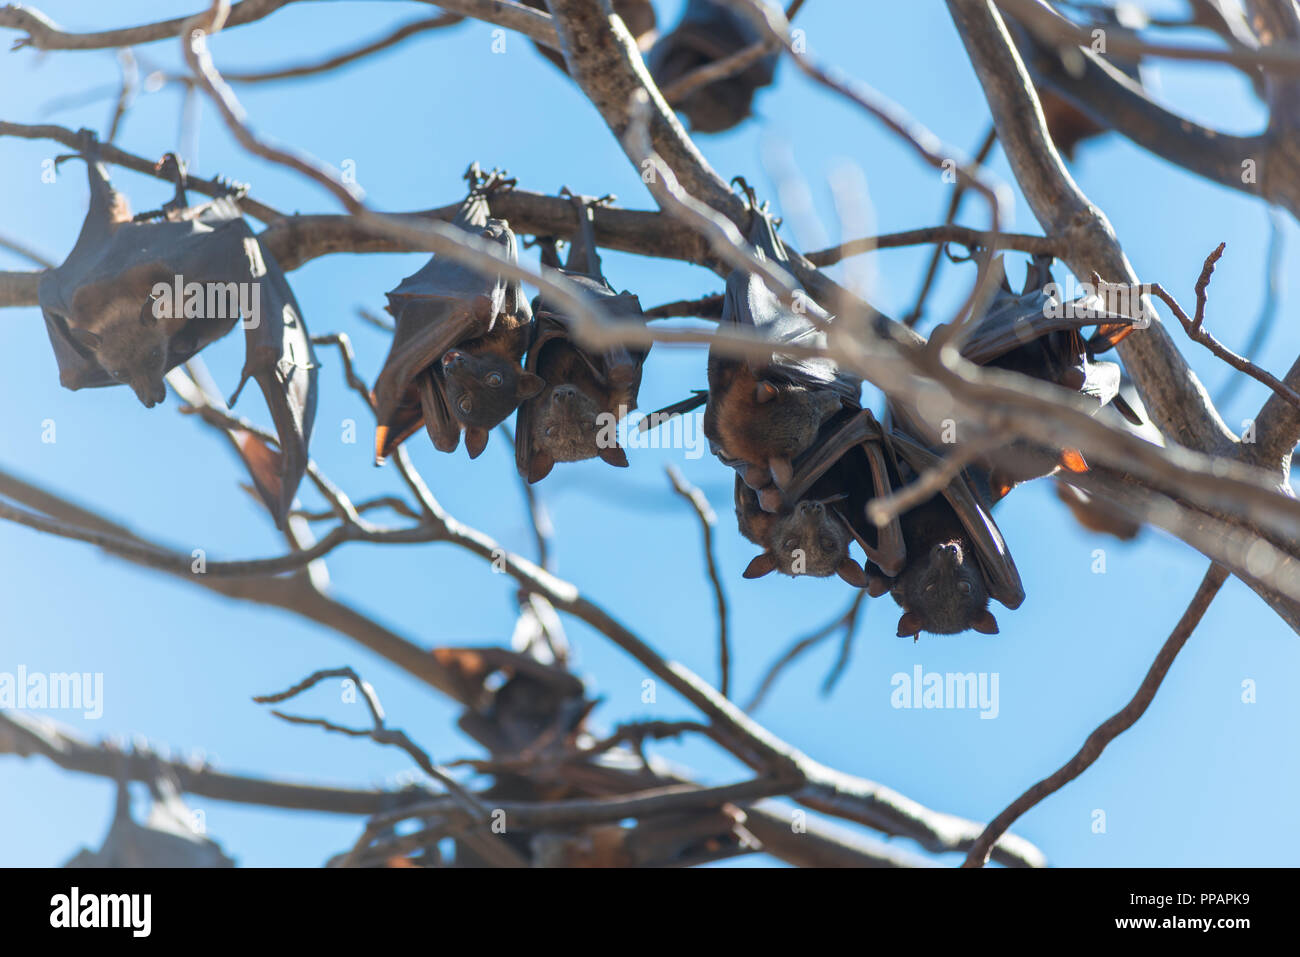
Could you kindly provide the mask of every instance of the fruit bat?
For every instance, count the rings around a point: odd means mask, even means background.
[[[547,476],[556,462],[575,462],[597,457],[614,466],[627,467],[626,452],[618,445],[614,425],[636,406],[643,364],[649,351],[618,345],[599,351],[587,350],[570,337],[567,318],[538,297],[532,305],[537,328],[524,365],[525,371],[538,375],[544,383],[543,391],[519,406],[516,431],[516,458],[518,470],[531,484]],[[617,293],[604,278],[594,236],[591,211],[594,201],[587,197],[571,196],[578,211],[579,228],[562,273],[592,297],[610,320],[645,323],[638,297],[629,292]],[[553,240],[542,240],[544,266],[559,267]]]
[[[875,597],[888,590],[903,610],[896,634],[915,637],[923,630],[935,634],[954,634],[970,629],[985,634],[998,634],[997,623],[987,604],[994,598],[1012,610],[1019,607],[1026,595],[1009,548],[992,517],[987,470],[974,466],[966,467],[939,493],[896,518],[904,545],[905,561],[893,577],[887,570],[869,575],[868,592]],[[907,433],[894,428],[888,438],[898,470],[898,487],[904,487],[940,464],[940,457]]]
[[[174,198],[160,209],[132,217],[125,197],[113,188],[100,157],[98,140],[87,130],[82,157],[87,163],[90,204],[79,238],[65,262],[42,278],[39,300],[64,387],[74,389],[128,384],[147,408],[165,398],[164,375],[231,330],[242,317],[246,335],[246,360],[240,385],[252,377],[262,390],[278,434],[278,453],[249,436],[240,447],[256,487],[279,527],[283,525],[307,465],[307,448],[316,405],[316,365],[302,314],[280,267],[249,228],[237,205],[244,188],[231,185],[226,194],[196,206],[187,201],[185,168],[174,154],[167,154],[156,168],[176,181]]]
[[[862,380],[839,369],[832,359],[785,356],[778,350],[781,343],[815,347],[826,345],[824,327],[831,318],[807,296],[801,297],[799,311],[783,305],[758,276],[738,268],[727,278],[721,323],[747,327],[774,343],[773,353],[764,360],[735,359],[716,347],[710,350],[703,428],[716,456],[736,469],[746,484],[758,493],[760,505],[774,512],[780,503],[779,489],[791,479],[792,461],[812,444],[824,422],[845,407],[857,408]],[[748,238],[758,254],[779,264],[789,261],[767,209],[758,206],[751,192],[748,197],[751,216]]]
[[[939,442],[927,440],[917,412],[890,402],[885,429],[866,411],[842,410],[821,427],[813,444],[793,461],[793,474],[781,490],[781,505],[773,512],[762,507],[757,495],[736,478],[736,512],[741,533],[765,549],[747,568],[745,577],[759,577],[772,571],[823,576],[837,573],[877,597],[889,591],[903,609],[897,633],[915,636],[922,630],[947,635],[971,629],[991,635],[999,629],[988,607],[991,598],[1013,609],[1023,603],[1024,589],[1008,547],[991,514],[992,504],[1017,482],[1053,471],[1059,459],[1032,463],[1039,471],[1027,470],[1016,458],[1002,455],[968,465],[946,488],[877,529],[865,513],[870,500],[904,487],[940,463]],[[1032,262],[1023,294],[1014,295],[1002,276],[1001,288],[984,315],[974,325],[961,351],[972,361],[1016,371],[1093,396],[1100,406],[1110,401],[1118,406],[1119,367],[1092,360],[1092,346],[1108,348],[1132,327],[1119,317],[1066,315],[1071,310],[1049,308],[1050,258]],[[848,555],[848,545],[855,539],[869,559],[862,569]],[[1103,330],[1085,343],[1079,326],[1100,325]]]
[[[714,63],[748,48],[761,41],[762,37],[743,14],[713,0],[688,0],[681,19],[673,31],[659,39],[651,51],[648,64],[651,74],[662,89],[702,66]],[[757,90],[772,83],[779,55],[773,51],[740,72],[698,88],[674,107],[686,115],[693,131],[705,133],[723,132],[739,124],[750,115],[753,98]]]
[[[1133,330],[1132,319],[1098,310],[1096,302],[1061,303],[1053,297],[1058,288],[1050,272],[1052,256],[1040,255],[1030,260],[1022,293],[1012,293],[1001,257],[992,266],[1000,275],[1000,285],[986,311],[975,324],[960,349],[963,356],[978,365],[1016,372],[1085,395],[1096,403],[1094,411],[1109,404],[1136,426],[1143,422],[1120,394],[1121,369],[1116,363],[1096,360],[1095,355],[1114,346]],[[1054,473],[1060,465],[1074,472],[1086,470],[1086,464],[1076,450],[1061,450],[1057,456],[1047,458],[1027,443],[1017,442],[983,458],[990,469],[990,492],[995,503],[1019,483]],[[897,406],[895,415],[907,419],[903,427],[915,436],[935,438],[933,429],[927,429],[912,410]],[[1096,324],[1097,333],[1085,340],[1080,329]]]
[[[75,246],[63,264],[47,273],[39,285],[39,300],[64,387],[74,390],[127,384],[147,408],[165,399],[164,374],[231,330],[240,317],[238,300],[208,316],[203,297],[188,311],[179,303],[159,301],[154,291],[162,286],[171,291],[176,283],[224,284],[248,279],[251,255],[258,245],[231,196],[224,196],[197,207],[188,207],[177,163],[177,199],[156,213],[132,219],[126,197],[114,189],[99,156],[99,144],[87,133],[85,153],[90,194],[89,208]]]
[[[888,590],[903,610],[897,634],[916,636],[921,630],[946,635],[971,628],[985,634],[997,634],[997,624],[987,605],[994,598],[1013,610],[1023,601],[1024,592],[1012,557],[991,515],[991,507],[1020,482],[1053,473],[1060,464],[1073,471],[1087,470],[1081,455],[1072,449],[1046,456],[1028,444],[1018,442],[985,456],[963,470],[943,492],[899,516],[907,559],[901,571],[870,576],[868,587],[873,596]],[[998,292],[961,347],[962,354],[973,363],[1014,371],[1094,398],[1097,410],[1110,403],[1130,421],[1138,418],[1119,395],[1120,369],[1114,363],[1094,361],[1093,355],[1119,342],[1132,328],[1132,319],[1107,313],[1085,312],[1079,302],[1068,308],[1052,299],[1051,257],[1039,256],[1031,262],[1022,294],[1013,294],[1003,272]],[[888,406],[889,438],[901,482],[905,485],[939,464],[943,448],[916,410],[892,401]],[[1086,341],[1079,329],[1096,324],[1098,331]]]
[[[897,474],[888,461],[890,451],[881,427],[869,410],[844,409],[824,425],[813,445],[794,462],[792,475],[783,492],[783,503],[774,513],[763,509],[757,494],[737,475],[735,481],[735,506],[739,531],[764,549],[745,569],[744,578],[757,578],[776,570],[787,575],[825,577],[835,574],[859,588],[868,586],[866,570],[849,555],[849,543],[856,541],[872,565],[892,575],[900,570],[905,553],[897,521],[879,530],[866,517],[866,503],[873,497],[887,495]]]
[[[545,385],[538,375],[524,370],[521,363],[533,331],[532,314],[519,283],[499,275],[487,274],[435,254],[427,264],[388,293],[388,311],[397,319],[393,343],[373,389],[377,411],[376,460],[379,464],[423,423],[436,448],[446,453],[456,450],[463,429],[470,458],[476,458],[485,448],[489,431],[514,412],[521,402],[538,394]],[[513,184],[496,171],[483,175],[475,164],[465,175],[471,189],[452,223],[470,234],[499,244],[511,259],[517,258],[516,238],[505,220],[490,218],[489,195]]]

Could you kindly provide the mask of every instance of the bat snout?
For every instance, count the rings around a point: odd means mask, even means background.
[[[962,559],[962,551],[960,545],[955,542],[947,542],[935,546],[932,550],[932,557],[937,561],[953,565],[957,565],[961,563]]]
[[[812,501],[802,501],[797,507],[797,511],[800,516],[813,517],[819,516],[824,513],[825,509],[824,505],[820,502]]]
[[[552,395],[554,401],[569,403],[577,397],[577,388],[571,385],[562,385],[554,388]]]
[[[165,388],[161,383],[155,384],[147,383],[132,383],[132,388],[143,405],[147,408],[151,408],[165,401]]]

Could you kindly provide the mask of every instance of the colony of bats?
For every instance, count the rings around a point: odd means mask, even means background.
[[[784,304],[755,274],[737,269],[727,279],[720,324],[744,326],[773,344],[763,361],[738,359],[717,346],[708,353],[707,388],[666,410],[673,415],[703,406],[704,432],[717,459],[733,469],[738,530],[760,550],[742,575],[836,576],[876,597],[889,593],[902,610],[897,634],[998,632],[990,601],[1015,609],[1025,598],[1019,573],[991,511],[1019,483],[1058,471],[1088,468],[1078,452],[1013,445],[979,456],[939,493],[879,526],[868,517],[867,503],[911,484],[954,448],[917,409],[888,402],[879,418],[861,404],[862,380],[826,357],[791,356],[790,347],[822,347],[835,320],[804,296],[798,309]],[[165,398],[164,375],[244,321],[247,356],[240,384],[254,379],[266,399],[278,437],[275,449],[245,433],[239,444],[255,486],[277,524],[284,525],[304,474],[316,402],[316,364],[303,318],[282,270],[242,218],[239,187],[196,206],[187,197],[184,165],[169,153],[158,168],[176,182],[175,198],[159,210],[134,216],[100,161],[97,143],[89,135],[81,155],[88,168],[91,204],[73,251],[40,283],[40,302],[64,387],[72,389],[128,384],[148,408]],[[647,351],[624,346],[590,350],[574,334],[564,310],[539,298],[530,303],[518,282],[436,256],[386,295],[396,325],[391,348],[375,383],[376,459],[381,462],[421,428],[440,452],[480,456],[493,429],[515,415],[516,465],[528,483],[543,480],[557,464],[596,459],[625,468],[627,455],[601,424],[635,410]],[[1137,418],[1119,395],[1119,366],[1095,360],[1132,328],[1118,317],[1079,319],[1047,308],[1050,258],[1033,258],[1020,294],[1005,282],[960,339],[962,355],[978,365],[1007,369],[1062,387]],[[650,62],[661,85],[752,44],[753,33],[713,3],[691,0],[680,25],[656,44]],[[577,224],[564,262],[554,237],[538,236],[542,263],[577,284],[606,316],[618,322],[645,323],[638,296],[616,291],[603,274],[591,216],[601,200],[568,194]],[[774,63],[765,59],[728,81],[707,87],[679,106],[700,130],[727,129],[748,115],[755,90],[771,82]],[[506,221],[492,216],[492,198],[513,182],[474,167],[453,225],[517,258],[519,241]],[[788,260],[773,218],[746,187],[749,243],[758,255],[780,264]],[[191,284],[229,293],[215,315],[209,298],[187,296]],[[250,287],[259,290],[255,303],[234,294]]]

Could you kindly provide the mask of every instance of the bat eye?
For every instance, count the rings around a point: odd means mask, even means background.
[[[460,398],[457,404],[461,412],[468,414],[472,409],[472,402],[469,396],[467,395]]]
[[[823,538],[821,542],[821,546],[823,550],[828,551],[834,550],[835,544],[830,538]]]
[[[545,430],[545,434],[548,438],[554,434],[554,427],[547,427]]]
[[[797,546],[797,541],[794,539],[789,539],[784,544],[784,548],[788,551],[793,551]]]
[[[498,373],[493,372],[487,375],[485,380],[490,387],[497,388],[501,386],[503,382],[503,377]]]
[[[959,590],[964,594],[970,594],[972,589],[971,583],[967,581],[963,581],[959,583]]]
[[[924,590],[927,593],[931,593],[935,591],[935,585],[931,584],[926,586]]]

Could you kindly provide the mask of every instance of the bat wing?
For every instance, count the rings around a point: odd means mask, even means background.
[[[238,443],[255,486],[279,528],[283,528],[308,464],[308,446],[316,412],[318,370],[310,338],[294,295],[277,263],[267,253],[260,278],[261,308],[256,323],[246,322],[246,357],[239,385],[230,403],[232,407],[247,380],[253,379],[263,394],[276,429],[279,451],[272,451],[257,437],[244,432]]]
[[[785,490],[785,495],[789,503],[793,504],[804,498],[812,488],[832,466],[842,458],[848,449],[869,441],[879,442],[884,434],[868,409],[851,413],[842,413],[825,424],[813,445],[796,460],[792,477]]]
[[[792,478],[783,494],[789,506],[806,499],[840,498],[834,506],[869,559],[887,575],[894,576],[901,571],[906,556],[901,527],[897,516],[880,529],[867,519],[865,508],[870,499],[887,495],[892,491],[894,479],[884,453],[884,431],[869,410],[846,410],[825,424],[813,445],[796,460]]]
[[[1009,608],[1018,608],[1025,596],[1020,576],[1008,547],[986,504],[987,496],[979,493],[968,468],[945,488],[942,493],[968,533],[973,544],[991,596]],[[896,430],[890,433],[889,441],[899,460],[906,463],[917,476],[938,466],[940,458],[904,433]]]
[[[92,144],[90,151],[81,157],[86,162],[89,191],[88,210],[75,245],[64,262],[43,277],[38,288],[38,297],[63,386],[72,390],[115,385],[117,381],[101,367],[91,351],[76,341],[72,316],[72,301],[86,277],[103,258],[116,230],[132,218],[126,198],[113,187],[105,167],[99,159],[97,144]]]
[[[638,297],[630,292],[616,292],[604,275],[594,230],[593,207],[603,201],[591,197],[568,194],[577,208],[579,229],[571,245],[564,271],[567,277],[576,283],[595,300],[599,308],[612,321],[644,324],[646,320]],[[649,350],[631,348],[624,345],[614,345],[597,354],[575,343],[575,347],[598,380],[618,393],[619,403],[629,410],[635,408],[643,365]]]
[[[436,447],[445,452],[456,449],[462,429],[451,413],[438,381],[441,372],[437,364],[447,349],[491,332],[497,317],[508,311],[532,316],[519,284],[497,275],[484,274],[436,253],[423,268],[402,281],[388,296],[388,310],[397,318],[397,326],[389,353],[374,385],[374,395],[379,423],[376,435],[376,462],[381,462],[423,421]],[[517,254],[516,239],[505,221],[489,219],[486,197],[476,190],[466,199],[452,224],[503,246],[512,258]]]
[[[72,337],[66,315],[43,304],[49,301],[43,287],[39,294],[47,331],[55,356],[62,386],[71,390],[112,386],[119,383],[98,364],[93,354]],[[42,279],[41,286],[53,280],[48,276]]]
[[[1099,309],[1097,300],[1061,302],[1053,295],[1058,288],[1050,273],[1051,256],[1040,255],[1033,258],[1028,268],[1025,287],[1021,294],[1014,294],[1007,284],[1003,257],[998,257],[991,266],[1001,274],[1001,284],[988,308],[961,347],[961,355],[977,365],[992,364],[1004,355],[1050,336],[1083,354],[1085,348],[1078,331],[1091,326],[1098,326],[1098,331],[1089,342],[1089,351],[1103,351],[1117,343],[1132,329],[1133,319]],[[1093,340],[1104,344],[1102,349],[1092,349]]]
[[[802,297],[800,312],[787,308],[759,277],[745,270],[738,269],[729,274],[724,295],[722,321],[750,327],[774,343],[771,359],[749,363],[755,377],[773,379],[809,388],[832,390],[848,402],[857,403],[861,388],[861,379],[841,370],[835,362],[827,358],[794,356],[782,353],[779,346],[785,344],[814,348],[826,346],[826,337],[822,328],[830,319],[829,315],[807,296]],[[747,239],[764,257],[780,265],[789,261],[770,215],[762,208],[751,206],[753,216]]]

